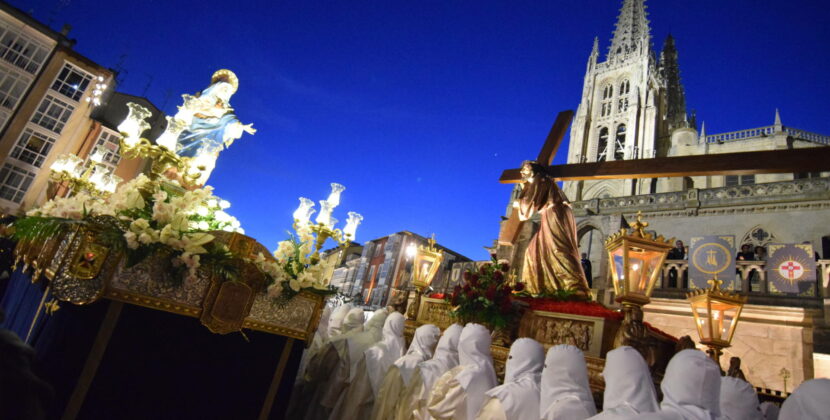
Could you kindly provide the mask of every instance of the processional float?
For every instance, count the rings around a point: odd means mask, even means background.
[[[273,253],[243,232],[238,221],[225,211],[230,204],[214,195],[206,183],[220,152],[246,133],[255,134],[255,128],[238,120],[229,101],[238,88],[238,78],[229,69],[214,72],[208,87],[195,95],[183,94],[183,102],[155,143],[141,136],[149,127],[150,111],[138,104],[128,103],[127,115],[119,126],[121,156],[146,160],[148,171],[114,188],[121,181],[100,164],[103,151],[95,149],[88,162],[74,155],[60,156],[52,166],[52,180],[70,195],[54,198],[14,222],[14,271],[4,303],[6,313],[15,323],[17,332],[56,368],[45,375],[58,388],[51,414],[69,419],[94,413],[103,417],[126,409],[137,417],[147,404],[167,405],[165,398],[140,402],[108,390],[106,383],[152,383],[194,373],[193,363],[208,363],[200,368],[215,378],[195,379],[179,391],[183,405],[205,405],[196,410],[214,417],[226,410],[215,403],[233,404],[240,394],[255,393],[243,406],[227,412],[246,418],[279,415],[283,378],[291,378],[303,346],[293,346],[294,339],[311,341],[327,296],[335,293],[327,278],[332,261],[320,259],[319,251],[329,237],[343,246],[351,241],[363,217],[351,211],[344,230],[335,228],[336,220],[331,216],[345,187],[333,183],[331,196],[320,202],[321,210],[314,224],[310,220],[315,204],[303,197],[294,218],[295,233]],[[56,336],[65,341],[70,331],[52,331],[61,322],[76,323],[83,336],[65,352],[77,355],[74,360],[45,346]],[[169,355],[161,365],[145,360],[145,373],[138,378],[112,373],[124,368],[123,361],[148,352]],[[259,378],[240,385],[237,381],[258,372]],[[220,391],[232,383],[240,388],[234,392]],[[148,341],[136,348],[137,336]],[[206,330],[187,318],[197,318]],[[194,355],[182,359],[177,353]],[[167,328],[180,329],[163,334]]]

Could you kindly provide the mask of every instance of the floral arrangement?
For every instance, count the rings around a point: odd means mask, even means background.
[[[273,256],[260,253],[252,260],[233,255],[226,246],[212,242],[216,237],[209,232],[221,230],[244,233],[237,219],[225,212],[231,204],[213,195],[211,186],[186,190],[173,183],[154,181],[143,175],[123,184],[111,196],[103,197],[82,191],[69,197],[58,197],[27,213],[25,217],[14,222],[15,238],[20,239],[40,239],[53,235],[64,224],[86,224],[99,232],[99,237],[110,249],[126,252],[128,268],[157,253],[170,258],[174,269],[180,271],[180,277],[186,282],[196,281],[199,269],[209,270],[227,280],[238,280],[238,270],[232,260],[241,259],[253,264],[266,276],[268,295],[284,304],[303,289],[326,295],[335,293],[324,277],[329,270],[329,263],[311,258],[314,243],[317,239],[309,227],[298,227],[296,235],[280,243]]]
[[[288,239],[280,242],[277,249],[274,253],[274,260],[269,259],[260,253],[253,262],[272,279],[268,289],[268,295],[281,301],[286,301],[290,299],[302,290],[324,295],[337,294],[337,289],[329,285],[327,275],[332,267],[328,261],[313,258],[314,243],[318,240],[310,228],[303,226],[296,226],[296,235],[290,234]]]
[[[238,221],[224,211],[230,204],[214,196],[210,186],[187,191],[172,184],[166,184],[151,180],[143,174],[123,184],[109,197],[101,198],[82,191],[69,197],[60,197],[49,201],[39,208],[27,211],[26,218],[15,223],[17,236],[25,236],[50,225],[72,222],[98,223],[100,230],[118,230],[121,234],[121,240],[111,240],[110,247],[127,250],[128,266],[134,265],[155,252],[167,252],[172,258],[174,266],[185,269],[184,281],[194,281],[201,263],[201,257],[209,252],[207,246],[215,237],[207,232],[218,230],[243,232]],[[215,250],[220,253],[226,250]]]
[[[503,328],[513,323],[519,315],[519,308],[513,303],[513,293],[524,291],[524,283],[516,282],[511,286],[506,277],[510,267],[507,262],[498,262],[494,257],[492,261],[484,264],[476,271],[468,271],[464,273],[464,284],[456,286],[451,294],[444,299],[452,306],[451,315],[463,322],[477,322],[497,328]]]

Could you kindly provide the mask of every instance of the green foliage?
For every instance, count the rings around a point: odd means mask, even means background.
[[[13,223],[14,231],[13,238],[17,241],[41,241],[53,236],[63,229],[67,228],[73,225],[83,224],[85,222],[77,220],[48,217],[31,216],[18,219]]]

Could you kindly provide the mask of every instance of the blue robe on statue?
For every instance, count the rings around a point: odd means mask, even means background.
[[[201,118],[194,116],[192,124],[179,135],[177,146],[177,154],[182,157],[188,157],[190,158],[207,153],[214,153],[222,150],[224,146],[224,139],[225,133],[229,125],[239,122],[233,113],[228,113],[219,118]]]

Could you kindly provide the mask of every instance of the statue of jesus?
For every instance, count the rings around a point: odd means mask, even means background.
[[[531,294],[563,289],[573,291],[579,297],[588,298],[591,294],[582,268],[578,246],[575,220],[570,204],[554,179],[546,174],[542,166],[533,161],[524,161],[521,168],[522,179],[518,195],[513,203],[514,209],[507,223],[515,226],[503,229],[499,242],[512,244],[518,229],[517,225],[530,219],[537,213],[540,215],[540,228],[530,240],[525,254],[522,275],[522,280]]]

